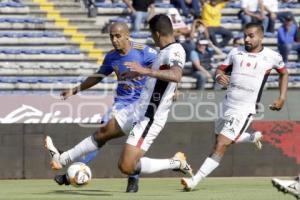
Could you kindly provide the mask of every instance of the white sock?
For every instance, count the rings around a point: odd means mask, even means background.
[[[245,133],[242,133],[238,139],[239,140],[234,141],[237,143],[253,143],[255,138],[255,133],[251,134],[252,133],[243,132]]]
[[[219,162],[218,162],[213,159],[209,157],[207,158],[206,159],[193,178],[197,183],[201,181],[203,178],[207,176],[219,166]]]
[[[59,159],[62,165],[66,165],[69,163],[74,161],[78,159],[82,156],[90,152],[92,152],[98,149],[98,147],[95,141],[94,142],[93,136],[89,136],[83,140],[71,149],[61,154]]]
[[[157,172],[162,170],[169,169],[176,169],[180,167],[180,163],[179,161],[175,161],[172,159],[152,159],[147,157],[143,157],[140,159],[141,167],[141,173],[149,174]]]

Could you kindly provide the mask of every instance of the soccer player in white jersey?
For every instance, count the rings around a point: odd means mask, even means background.
[[[151,68],[143,68],[137,63],[129,62],[125,65],[134,73],[147,76],[146,82],[134,114],[137,120],[135,125],[131,131],[128,138],[127,143],[124,148],[119,163],[119,169],[124,173],[130,175],[143,173],[147,174],[156,172],[167,169],[179,170],[179,171],[192,175],[192,171],[190,167],[187,163],[184,154],[180,152],[176,153],[172,159],[154,159],[146,157],[143,157],[153,142],[165,125],[175,92],[177,83],[180,82],[182,76],[182,72],[185,62],[185,52],[182,46],[178,43],[176,43],[174,38],[172,24],[168,16],[161,14],[157,14],[149,22],[151,33],[156,46],[160,48],[160,51],[156,60],[153,64]]]
[[[284,63],[280,54],[262,45],[264,35],[262,25],[255,23],[250,23],[244,26],[244,47],[233,48],[221,66],[217,69],[215,78],[217,82],[227,87],[226,95],[222,103],[222,111],[220,117],[215,124],[216,142],[212,154],[208,157],[205,160],[194,177],[181,179],[181,182],[187,192],[195,188],[197,184],[217,168],[225,152],[229,146],[239,140],[239,138],[247,138],[248,133],[244,132],[247,128],[252,120],[252,115],[256,113],[256,106],[260,99],[264,85],[271,70],[274,69],[279,73],[279,88],[280,92],[279,96],[270,107],[270,109],[278,111],[282,108],[287,97],[288,73],[284,65]],[[231,71],[231,76],[226,75],[226,71]]]
[[[147,77],[146,81],[135,108],[134,113],[126,112],[127,116],[136,116],[135,124],[130,132],[119,161],[119,167],[122,172],[129,175],[136,175],[140,173],[151,173],[165,169],[172,169],[192,175],[191,169],[187,162],[183,153],[179,152],[175,154],[172,158],[164,159],[153,159],[142,157],[149,148],[166,123],[167,118],[170,107],[175,91],[177,82],[181,81],[182,72],[185,62],[185,52],[182,46],[175,42],[171,21],[166,15],[156,15],[149,22],[153,38],[155,42],[156,46],[160,47],[160,52],[156,60],[152,63],[151,68],[145,68],[140,63],[132,61],[123,63],[131,70],[121,75],[125,78],[134,78],[135,76],[146,75]],[[119,137],[124,135],[121,128],[122,122],[126,120],[126,116],[119,112],[114,118],[109,121],[105,128],[100,129],[101,132],[93,137],[89,137],[77,145],[72,149],[62,154],[60,154],[51,141],[46,142],[46,146],[49,151],[54,152],[52,159],[52,167],[59,169],[65,166],[79,157],[94,151],[102,146],[106,142],[114,138]],[[108,132],[103,135],[102,132]]]
[[[276,178],[273,178],[272,181],[273,186],[285,194],[286,193],[292,194],[294,196],[298,199],[300,199],[300,173],[297,177],[292,180],[284,180]]]

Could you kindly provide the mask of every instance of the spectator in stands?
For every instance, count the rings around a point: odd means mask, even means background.
[[[170,8],[167,12],[167,16],[170,18],[172,25],[174,33],[175,40],[180,43],[181,43],[186,52],[186,60],[189,60],[189,56],[191,51],[195,49],[195,45],[192,41],[190,37],[190,30],[184,21],[182,16],[180,15],[179,11],[175,8]]]
[[[215,50],[217,54],[223,54],[222,50],[215,46],[210,39],[209,34],[207,27],[206,27],[201,19],[195,19],[192,24],[191,30],[190,37],[192,40],[193,41],[204,40],[208,40],[209,42],[209,46],[210,46]]]
[[[285,17],[285,21],[283,25],[278,29],[278,35],[277,33],[278,41],[278,49],[283,58],[284,63],[285,62],[288,62],[288,56],[290,51],[292,50],[297,51],[298,57],[298,62],[300,62],[300,43],[298,42],[297,41],[297,27],[293,20],[293,17],[288,15],[288,16]]]
[[[182,11],[182,13],[184,16],[189,18],[192,14],[194,17],[194,18],[198,18],[200,15],[200,5],[199,0],[170,0],[170,3],[174,5],[178,10]]]
[[[88,17],[95,17],[97,16],[97,12],[96,3],[101,2],[105,2],[102,0],[85,0],[83,1],[85,6],[88,10]]]
[[[221,25],[221,12],[224,7],[225,7],[226,3],[229,0],[218,0],[220,1],[214,0],[201,0],[202,8],[202,18],[203,22],[207,28],[209,33],[209,36],[213,44],[217,46],[222,48],[226,46],[229,42],[233,36],[231,32],[223,27]],[[216,35],[217,34],[218,34],[222,36],[222,42],[217,42]]]
[[[138,32],[139,32],[141,28],[141,24],[145,24],[146,21],[151,18],[148,16],[153,16],[155,11],[154,10],[154,0],[132,0],[132,4],[129,0],[123,0],[124,3],[128,6],[129,10],[129,11],[132,15],[133,21],[133,31]]]
[[[196,49],[191,52],[190,59],[192,61],[193,71],[193,76],[197,79],[196,88],[197,89],[204,89],[205,87],[206,82],[213,77],[212,66],[212,59],[214,52],[210,49],[208,48],[209,42],[208,40],[198,40],[197,42]]]
[[[191,36],[192,38],[196,38],[198,40],[204,39],[209,40],[209,33],[206,26],[204,24],[202,20],[200,19],[194,19],[191,28]]]
[[[241,0],[241,10],[238,15],[240,16],[238,17],[242,20],[242,24],[243,26],[248,23],[253,22],[259,22],[263,24],[264,30],[265,33],[268,27],[268,18],[264,15],[266,14],[264,11],[263,0]]]
[[[268,18],[268,26],[267,31],[273,33],[274,33],[275,29],[275,23],[276,19],[280,20],[283,24],[285,16],[289,15],[292,16],[294,15],[291,12],[287,11],[279,11],[279,4],[278,0],[263,0],[263,4],[265,12],[267,13],[266,15]]]

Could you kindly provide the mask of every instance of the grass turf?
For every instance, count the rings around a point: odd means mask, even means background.
[[[124,193],[127,179],[94,179],[86,186],[80,188],[76,188],[71,186],[59,186],[55,184],[53,180],[0,180],[0,199],[3,200],[32,200],[72,200],[76,199],[83,200],[87,199],[91,200],[95,199],[108,200],[178,200],[291,200],[296,199],[290,195],[285,195],[273,188],[269,178],[260,178],[252,177],[250,178],[208,178],[199,184],[194,192],[184,192],[182,191],[179,178],[144,178],[140,179],[140,189],[138,193],[132,194]]]

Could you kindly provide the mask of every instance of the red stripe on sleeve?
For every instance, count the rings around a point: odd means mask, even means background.
[[[221,64],[218,68],[219,70],[226,71],[226,69],[227,69],[229,65]]]

